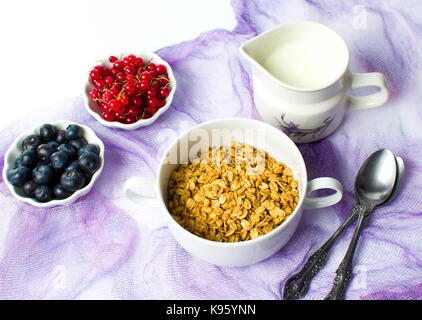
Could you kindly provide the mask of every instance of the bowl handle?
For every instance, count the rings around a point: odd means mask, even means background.
[[[342,198],[343,192],[343,188],[341,183],[336,179],[328,177],[317,178],[312,180],[308,182],[307,189],[307,194],[304,200],[304,208],[321,208],[331,206],[339,202]],[[319,197],[308,197],[312,192],[320,189],[331,189],[336,191],[335,193],[327,196]]]
[[[136,177],[132,177],[127,180],[124,185],[124,193],[126,197],[130,200],[135,203],[143,206],[156,207],[160,207],[160,202],[158,198],[153,196],[145,196],[138,193],[133,190],[136,189],[141,189],[139,188],[150,190],[154,190],[154,181],[152,178]]]

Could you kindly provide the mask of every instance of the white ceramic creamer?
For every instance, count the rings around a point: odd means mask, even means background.
[[[252,65],[255,104],[258,112],[265,121],[281,129],[293,140],[298,143],[312,142],[324,138],[334,131],[340,124],[348,107],[355,109],[373,108],[384,104],[388,99],[388,92],[384,76],[379,72],[367,73],[351,73],[349,69],[349,50],[343,39],[331,29],[314,22],[304,21],[291,23],[274,28],[244,43],[240,49],[242,53]],[[348,96],[351,89],[361,87],[377,87],[380,91],[364,96]]]

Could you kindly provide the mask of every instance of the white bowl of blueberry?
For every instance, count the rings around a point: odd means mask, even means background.
[[[34,129],[24,133],[16,139],[6,153],[3,174],[3,179],[13,195],[18,199],[38,207],[49,207],[68,204],[88,193],[103,169],[104,161],[104,144],[89,127],[63,120],[39,126]]]

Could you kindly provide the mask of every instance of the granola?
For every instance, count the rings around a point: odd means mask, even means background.
[[[224,146],[211,148],[192,162],[180,165],[171,175],[169,182],[168,197],[168,208],[173,217],[182,227],[195,234],[206,239],[221,242],[236,242],[254,239],[271,231],[282,223],[294,210],[299,200],[298,191],[298,182],[293,177],[293,172],[284,164],[276,160],[264,151],[258,150],[247,144],[233,142],[229,148]]]

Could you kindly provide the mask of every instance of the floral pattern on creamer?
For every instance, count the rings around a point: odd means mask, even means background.
[[[289,121],[289,122],[285,120],[285,112],[280,117],[280,119],[276,118],[277,121],[281,130],[291,138],[299,142],[303,138],[307,137],[310,135],[314,138],[320,137],[323,133],[330,125],[334,119],[334,117],[330,116],[325,119],[321,125],[315,128],[307,129],[298,128],[301,126]]]

